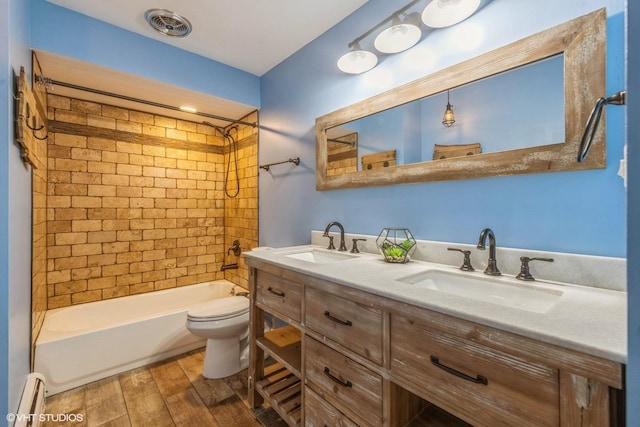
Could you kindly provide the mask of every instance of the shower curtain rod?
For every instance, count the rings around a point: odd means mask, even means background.
[[[186,112],[180,109],[180,108],[155,102],[113,93],[68,83],[46,78],[42,76],[36,75],[35,78],[36,82],[45,81],[50,85],[56,85],[72,89],[78,90],[120,99],[175,111]],[[257,123],[234,119],[206,113],[196,112],[191,114],[232,123],[245,125],[253,127],[257,127]]]

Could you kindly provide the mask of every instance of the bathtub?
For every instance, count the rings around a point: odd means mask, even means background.
[[[206,345],[206,340],[190,333],[185,327],[186,313],[190,306],[209,300],[230,296],[234,284],[224,279],[210,282],[143,294],[71,306],[47,311],[41,331],[36,341],[34,370],[45,376],[48,396],[103,378],[198,348]]]

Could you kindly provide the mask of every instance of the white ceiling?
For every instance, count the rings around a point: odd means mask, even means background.
[[[369,0],[118,0],[47,0],[52,3],[142,35],[200,55],[259,76],[265,73],[350,14]],[[239,119],[253,109],[238,103],[156,82],[46,52],[35,51],[46,77],[57,80],[177,107],[186,104],[195,105],[201,112],[206,105],[206,113]],[[182,38],[169,37],[157,32],[146,23],[144,16],[145,11],[156,8],[168,9],[188,19],[194,28],[190,35]],[[89,99],[135,109],[129,102],[108,97],[93,95]],[[79,92],[55,86],[53,93],[69,96],[76,96]],[[186,120],[193,120],[186,114],[182,114]]]

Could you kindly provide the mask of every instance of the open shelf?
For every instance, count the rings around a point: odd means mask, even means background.
[[[288,325],[284,327],[279,328],[266,332],[265,335],[257,340],[257,345],[265,351],[295,375],[301,378],[301,334],[299,330],[293,326]]]
[[[301,382],[299,378],[290,371],[281,365],[277,363],[266,368],[264,378],[256,382],[256,389],[289,426],[297,426],[301,424]]]

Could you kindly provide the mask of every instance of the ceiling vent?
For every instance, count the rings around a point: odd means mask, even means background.
[[[164,9],[150,9],[145,12],[145,19],[153,29],[161,33],[161,34],[173,37],[186,37],[192,30],[191,23],[185,18],[171,11]]]

